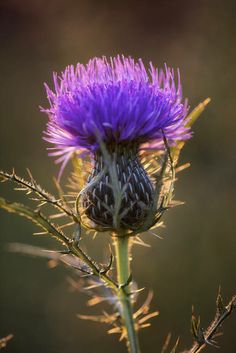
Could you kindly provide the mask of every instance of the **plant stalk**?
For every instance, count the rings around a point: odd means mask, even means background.
[[[120,309],[123,322],[127,337],[128,348],[130,353],[141,353],[139,345],[137,333],[133,317],[133,311],[129,289],[127,282],[130,276],[130,260],[129,256],[130,244],[131,239],[127,236],[119,236],[114,238],[114,243],[116,259],[117,277],[118,285],[119,283],[118,297],[120,304]]]

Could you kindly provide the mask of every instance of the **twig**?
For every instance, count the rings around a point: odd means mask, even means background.
[[[215,317],[214,319],[205,331],[201,328],[200,323],[200,318],[196,318],[195,314],[193,312],[192,319],[192,331],[195,341],[193,345],[190,349],[181,353],[198,353],[209,345],[213,346],[218,348],[216,341],[214,340],[219,333],[219,330],[224,321],[231,315],[233,311],[236,307],[236,295],[232,297],[228,304],[226,306],[223,304],[222,297],[220,291],[219,291],[216,302],[217,307]]]
[[[23,204],[15,203],[11,203],[0,197],[0,208],[1,208],[9,212],[15,213],[19,215],[23,216],[29,219],[34,223],[40,227],[49,234],[55,238],[65,246],[67,247],[69,253],[75,256],[80,258],[84,263],[88,265],[91,270],[93,275],[100,277],[106,285],[110,286],[113,290],[118,291],[118,286],[114,280],[107,275],[106,270],[104,273],[104,269],[100,269],[96,263],[79,247],[77,238],[71,239],[69,238],[43,215],[40,211],[31,209]]]
[[[35,201],[39,201],[42,203],[48,203],[64,213],[68,216],[73,219],[74,222],[79,222],[79,218],[72,209],[69,208],[63,205],[63,203],[60,199],[56,199],[54,196],[47,192],[38,184],[36,183],[29,170],[28,172],[32,181],[29,182],[20,177],[16,175],[14,169],[13,172],[10,174],[6,172],[2,171],[0,171],[0,176],[4,180],[10,180],[16,183],[16,184],[20,185],[21,188],[17,190],[25,191],[28,193],[34,192],[38,197],[39,195],[40,199]]]

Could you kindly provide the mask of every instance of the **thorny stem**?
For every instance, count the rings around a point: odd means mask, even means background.
[[[66,206],[62,204],[64,203],[59,199],[57,199],[49,193],[47,192],[39,186],[33,178],[29,170],[28,171],[29,174],[31,178],[31,182],[29,182],[17,176],[13,170],[12,174],[10,174],[6,172],[0,170],[0,177],[1,177],[6,180],[10,180],[21,186],[21,188],[16,190],[18,190],[27,191],[27,195],[33,192],[41,198],[35,201],[41,201],[43,206],[44,203],[48,203],[52,205],[71,218],[72,218],[75,223],[79,223],[79,219],[77,215],[70,209]]]
[[[101,278],[107,286],[111,287],[113,290],[118,291],[118,287],[116,283],[102,270],[98,266],[79,246],[77,239],[70,239],[63,233],[52,223],[39,211],[35,211],[26,206],[22,204],[16,203],[11,203],[7,201],[0,197],[0,208],[5,209],[6,211],[18,214],[29,219],[44,230],[45,230],[45,234],[49,234],[55,238],[60,242],[67,248],[69,253],[81,259],[90,269],[92,274]]]
[[[195,342],[190,350],[183,352],[184,353],[198,353],[204,349],[207,345],[211,345],[215,346],[215,342],[213,340],[215,335],[218,331],[222,324],[226,319],[226,318],[230,316],[232,312],[236,307],[236,296],[233,296],[227,305],[223,308],[221,313],[219,312],[219,308],[217,308],[217,312],[215,317],[213,321],[203,334],[203,340],[202,338],[200,342]],[[220,293],[217,297],[219,298]]]
[[[118,297],[120,304],[120,309],[124,326],[126,332],[129,351],[131,353],[141,353],[139,345],[138,338],[133,317],[133,311],[129,289],[128,283],[130,276],[130,266],[129,249],[131,239],[127,236],[114,236],[114,242],[116,261],[117,275],[117,279],[119,286]]]
[[[77,244],[73,242],[73,243],[68,246],[72,254],[78,257],[92,269],[94,275],[95,275],[101,278],[105,283],[105,284],[111,288],[116,291],[118,290],[117,285],[113,280],[97,267],[97,266],[82,250]]]

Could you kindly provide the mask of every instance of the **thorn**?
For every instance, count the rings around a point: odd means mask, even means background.
[[[120,327],[116,327],[114,328],[113,328],[109,330],[108,329],[108,334],[119,333],[121,333],[121,328]]]
[[[190,167],[191,164],[189,163],[184,163],[186,164],[182,165],[175,169],[176,173],[178,173]]]
[[[150,230],[148,230],[148,234],[149,233],[162,240],[164,239],[164,238],[158,235],[154,232]]]
[[[137,236],[133,242],[133,244],[140,245],[140,246],[149,247],[150,249],[151,245],[149,244],[144,242],[141,238]]]
[[[49,216],[50,219],[55,219],[60,218],[66,216],[66,214],[64,211],[63,213],[59,213],[55,214]]]
[[[141,329],[150,327],[152,325],[149,323],[145,323],[147,324],[141,324],[140,327]]]
[[[173,348],[170,353],[176,353],[176,350],[179,343],[179,337],[176,342],[174,347]]]
[[[205,343],[216,348],[220,348],[220,347],[217,343],[217,342],[211,339],[212,340],[207,340],[206,338]]]
[[[151,301],[152,301],[153,295],[153,291],[149,291],[147,297],[145,301],[139,309],[133,314],[134,316],[134,318],[136,318],[141,315],[143,314],[147,314],[149,310]]]
[[[96,237],[98,233],[99,232],[95,231],[92,238],[94,240]]]
[[[99,271],[100,274],[105,274],[110,270],[113,263],[113,257],[114,259],[112,252],[110,255],[110,259],[108,265],[104,268]]]
[[[159,315],[159,311],[155,311],[155,312],[150,313],[140,319],[139,319],[138,323],[141,324],[146,321],[150,319]]]
[[[63,255],[67,255],[71,254],[71,250],[69,249],[65,249],[67,250],[56,250],[51,252],[57,253]],[[44,250],[48,252],[49,251],[50,253],[50,250]]]
[[[31,172],[29,168],[26,168],[26,170],[28,174],[33,185],[35,185],[35,181]]]
[[[143,291],[144,289],[145,291],[145,287],[141,287],[143,288],[140,288],[130,292],[129,294],[132,295]]]
[[[130,273],[130,274],[126,282],[127,283],[121,284],[119,285],[119,289],[123,289],[129,285],[132,281],[132,273]]]
[[[62,230],[63,229],[70,226],[74,225],[74,222],[70,222],[63,225],[59,226],[58,225],[58,229]]]
[[[43,201],[37,206],[40,207],[41,207],[45,205],[46,203],[47,205],[47,201]]]
[[[44,232],[34,232],[33,235],[41,235],[50,234],[46,231]]]
[[[166,352],[168,347],[171,340],[172,334],[169,332],[165,340],[162,348],[161,353],[165,353]]]
[[[125,330],[123,330],[119,339],[119,341],[121,341],[126,338],[127,334],[126,334]]]

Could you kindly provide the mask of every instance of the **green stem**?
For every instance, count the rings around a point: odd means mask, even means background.
[[[127,334],[127,338],[129,350],[130,353],[141,353],[140,349],[137,334],[133,317],[133,311],[129,289],[128,285],[125,286],[130,275],[129,243],[130,238],[126,236],[114,237],[114,242],[116,258],[117,279],[119,286],[118,297],[120,302],[121,308],[121,313],[124,326]]]

